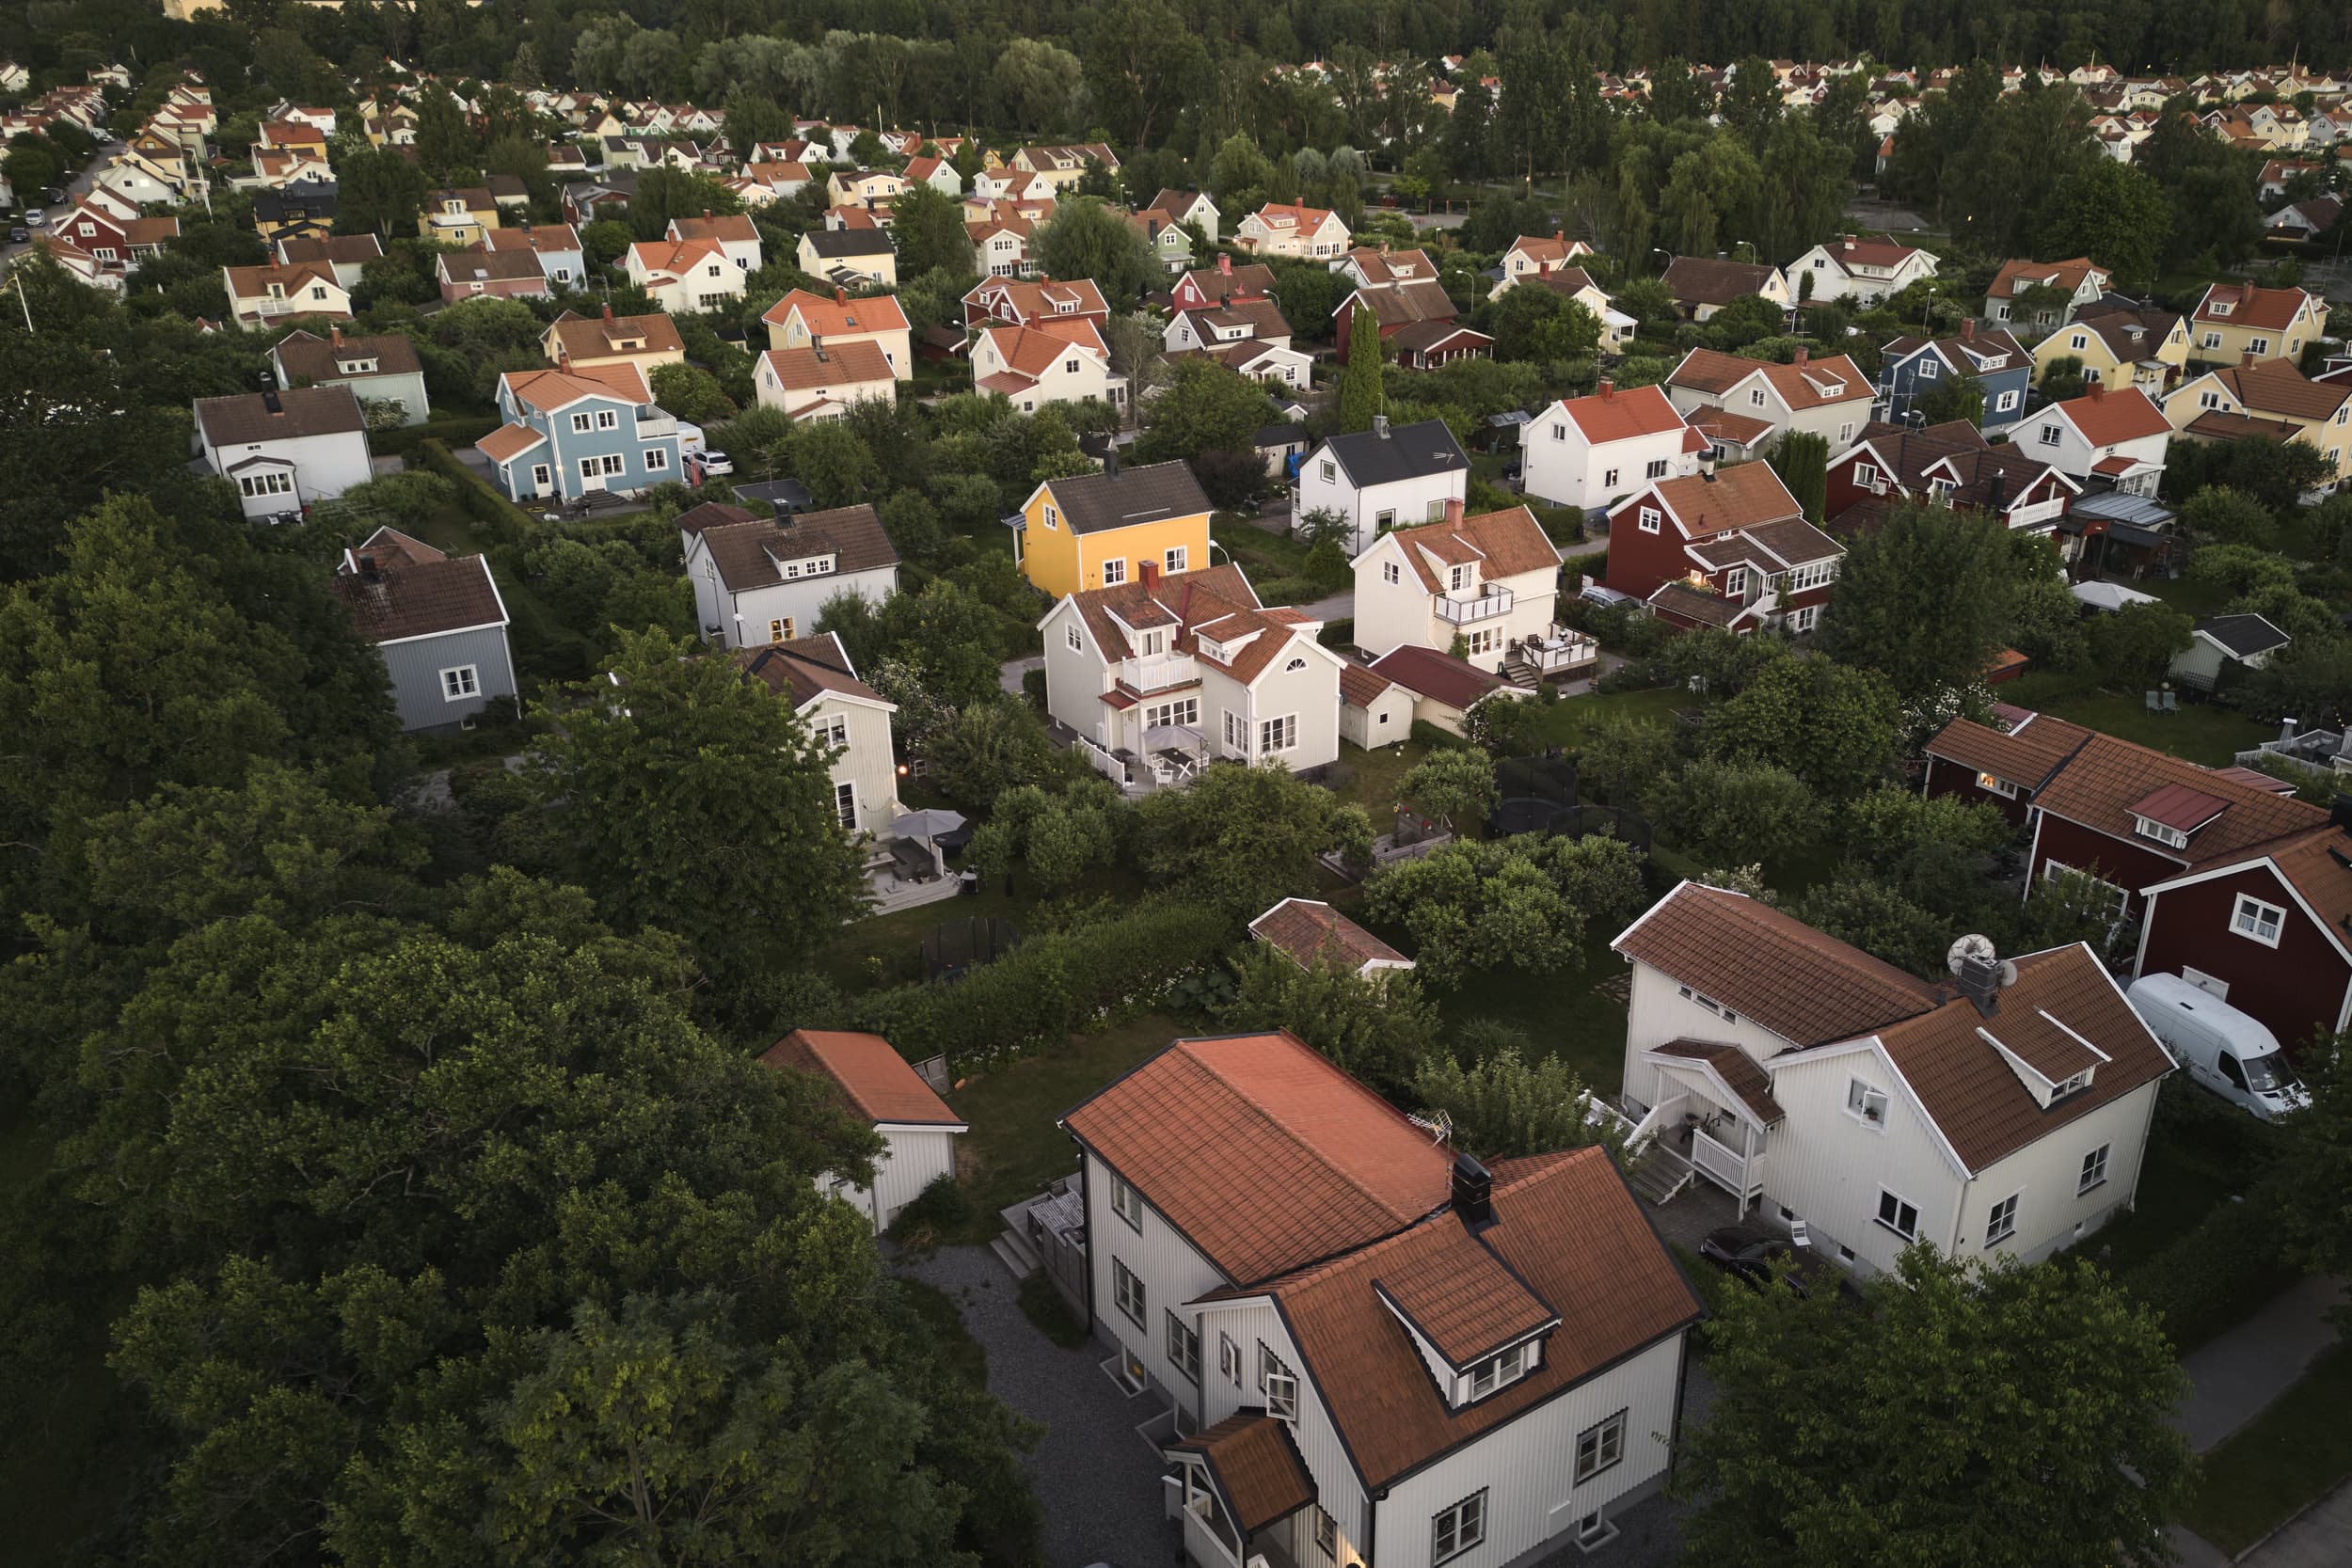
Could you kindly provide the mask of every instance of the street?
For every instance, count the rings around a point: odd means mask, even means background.
[[[38,206],[48,216],[48,224],[39,229],[24,225],[21,216],[8,225],[0,228],[0,234],[5,234],[9,228],[26,227],[32,235],[37,236],[57,222],[62,212],[75,203],[91,189],[96,170],[104,166],[111,153],[103,141],[89,163],[77,172],[63,189],[68,193],[65,201],[53,202],[46,199],[46,192],[24,193],[27,198],[36,197],[40,199],[25,199],[21,202],[19,214]],[[30,247],[29,240],[26,244],[0,243],[0,270],[4,270]]]

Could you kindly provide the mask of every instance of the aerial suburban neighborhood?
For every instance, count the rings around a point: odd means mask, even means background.
[[[2344,8],[1580,4],[839,7],[808,0],[35,0],[0,21],[0,1565],[772,1564],[800,1568],[2216,1568],[2352,1564],[2352,35]]]

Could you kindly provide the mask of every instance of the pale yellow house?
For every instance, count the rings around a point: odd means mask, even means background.
[[[2042,339],[2033,351],[2036,382],[2061,357],[2080,359],[2086,378],[2113,387],[2135,386],[2153,393],[2182,374],[2189,356],[2189,332],[2185,319],[2169,311],[2093,309]]]
[[[2293,365],[2280,360],[2258,361],[2206,372],[2186,381],[2163,401],[2164,413],[2178,436],[2200,442],[2226,442],[2245,439],[2306,440],[2329,461],[2331,476],[2341,479],[2352,474],[2347,463],[2347,444],[2352,441],[2352,383],[2309,380]]]
[[[2291,363],[2299,358],[2306,345],[2323,334],[2328,307],[2324,299],[2298,287],[2265,288],[2247,282],[2211,284],[2192,313],[2189,325],[2191,357],[2207,363],[2236,364],[2249,353],[2258,360],[2283,359]]]

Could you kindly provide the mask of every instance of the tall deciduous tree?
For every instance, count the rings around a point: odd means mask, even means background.
[[[2171,205],[2161,186],[2142,169],[2102,157],[2054,185],[2036,217],[2037,255],[2086,256],[2112,269],[2121,283],[2144,288],[2160,274],[2172,226]]]
[[[1144,871],[1237,920],[1251,918],[1283,896],[1310,895],[1318,881],[1318,857],[1328,850],[1350,858],[1369,856],[1373,838],[1370,821],[1361,809],[1299,779],[1276,761],[1253,767],[1209,768],[1186,789],[1162,791],[1145,798],[1138,808],[1137,853]]]
[[[897,245],[901,276],[912,279],[939,269],[961,281],[977,273],[976,255],[964,221],[961,202],[927,182],[917,181],[895,200],[891,209],[893,244]]]
[[[1476,971],[1512,965],[1536,974],[1576,967],[1583,937],[1591,925],[1609,926],[1637,911],[1644,897],[1638,856],[1618,838],[1533,835],[1497,842],[1457,842],[1379,872],[1367,884],[1366,909],[1371,917],[1410,932],[1420,971],[1435,985],[1456,985]]]
[[[1824,620],[1822,641],[1833,658],[1879,671],[1902,700],[1923,696],[1941,687],[1963,686],[1979,678],[2009,627],[2009,546],[1999,520],[1940,508],[1907,506],[1895,511],[1878,532],[1850,541]]]
[[[1612,1118],[1592,1117],[1593,1092],[1558,1055],[1541,1055],[1531,1061],[1518,1049],[1506,1047],[1465,1067],[1445,1052],[1430,1054],[1412,1081],[1411,1095],[1425,1110],[1446,1116],[1457,1145],[1483,1159],[1513,1158],[1608,1142],[1616,1125]]]
[[[1358,974],[1354,961],[1336,950],[1316,955],[1304,964],[1269,943],[1246,944],[1234,963],[1238,980],[1236,996],[1222,1014],[1224,1026],[1236,1030],[1286,1029],[1346,1071],[1388,1094],[1402,1092],[1438,1047],[1440,1020],[1408,971],[1375,972],[1374,977]]]
[[[1053,216],[1036,230],[1033,239],[1039,268],[1047,276],[1063,281],[1088,277],[1096,283],[1115,310],[1130,307],[1159,273],[1147,241],[1125,214],[1097,198],[1073,198],[1060,203]]]
[[[1901,718],[1896,695],[1877,673],[1816,656],[1777,660],[1760,671],[1745,689],[1717,704],[1707,715],[1701,740],[1708,754],[1734,761],[1767,764],[1788,769],[1820,794],[1832,799],[1845,799],[1881,783],[1891,771],[1901,749]]]
[[[1905,1254],[1898,1269],[1863,1286],[1864,1308],[1851,1311],[1832,1292],[1726,1291],[1708,1328],[1709,1370],[1720,1390],[1707,1422],[1685,1437],[1680,1484],[1696,1504],[1685,1538],[1696,1559],[1801,1561],[1825,1568],[1876,1568],[1890,1561],[1966,1562],[1980,1568],[2153,1568],[2172,1560],[2163,1528],[2183,1498],[2192,1467],[2185,1441],[2169,1420],[2184,1381],[2154,1318],[2086,1261],[1990,1269],[1940,1258],[1922,1244]],[[1980,1213],[1962,1217],[1974,1247]]]
[[[1341,433],[1355,433],[1372,428],[1375,418],[1386,411],[1381,342],[1376,319],[1369,309],[1359,306],[1352,315],[1347,359],[1342,371],[1338,399],[1338,428]]]

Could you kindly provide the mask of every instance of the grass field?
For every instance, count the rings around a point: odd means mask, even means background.
[[[2352,1421],[2344,1414],[2352,1405],[2352,1344],[2341,1344],[2316,1361],[2303,1378],[2250,1423],[2206,1454],[2201,1478],[2181,1521],[2215,1545],[2234,1556],[2264,1537],[2352,1473]]]
[[[2184,703],[2175,714],[2158,715],[2146,712],[2144,693],[2103,691],[2074,676],[2032,673],[1996,689],[1998,700],[2043,712],[2209,767],[2229,766],[2236,751],[2249,750],[2274,736],[2276,731],[2235,711],[2205,704]]]

